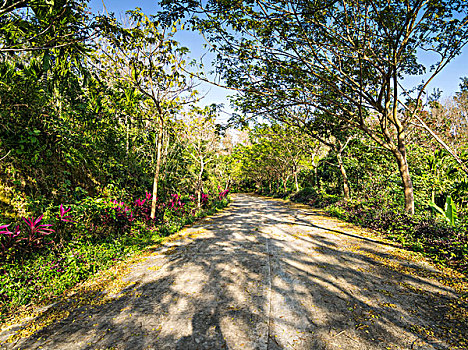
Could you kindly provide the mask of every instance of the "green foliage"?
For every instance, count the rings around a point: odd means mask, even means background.
[[[58,295],[91,274],[198,219],[226,205],[228,188],[285,197],[329,210],[334,215],[381,232],[408,247],[462,270],[466,269],[468,181],[462,167],[448,150],[437,150],[437,142],[413,129],[415,116],[432,125],[443,125],[436,131],[454,146],[462,161],[468,159],[465,140],[455,138],[464,132],[461,115],[466,115],[466,79],[455,99],[458,117],[438,116],[434,100],[430,108],[397,89],[402,75],[418,75],[425,69],[415,54],[423,47],[440,53],[443,60],[434,75],[455,55],[466,40],[466,25],[457,30],[468,7],[457,2],[437,1],[413,8],[395,0],[385,3],[366,1],[343,4],[335,1],[325,8],[318,3],[299,3],[296,17],[284,11],[277,1],[264,1],[262,11],[248,2],[207,1],[207,10],[217,16],[191,17],[191,26],[204,32],[219,54],[215,66],[229,85],[246,92],[233,101],[242,114],[231,121],[244,125],[251,114],[263,116],[238,146],[215,122],[219,108],[215,105],[203,108],[189,104],[197,97],[189,77],[185,72],[187,51],[174,40],[172,16],[191,8],[175,6],[182,1],[169,0],[164,3],[173,13],[162,13],[158,18],[168,20],[169,27],[138,9],[128,12],[129,25],[124,25],[112,17],[91,17],[82,1],[18,2],[15,7],[0,7],[0,211],[3,245],[16,233],[14,224],[22,217],[43,217],[56,230],[53,234],[38,223],[29,223],[30,231],[46,233],[48,238],[29,236],[41,244],[7,248],[0,271],[0,295],[3,311]],[[404,179],[394,158],[407,167],[415,193],[416,215],[404,214],[402,193]],[[57,217],[58,205],[66,202],[71,209],[73,223]],[[428,201],[447,223],[428,216]],[[157,198],[139,196],[157,183]],[[355,200],[341,200],[348,181]],[[260,40],[254,41],[235,32],[246,28]],[[407,99],[404,106],[393,106],[395,92]],[[411,32],[405,32],[408,18],[419,18]],[[151,199],[156,203],[156,218],[150,219]],[[86,40],[98,25],[96,40]],[[351,24],[346,13],[355,14]]]
[[[320,195],[316,188],[312,187],[305,187],[297,193],[292,197],[293,200],[302,203],[308,203],[313,200],[317,198]]]
[[[298,181],[300,170],[308,168],[311,162],[308,152],[316,150],[318,152],[319,147],[316,141],[300,132],[297,128],[279,124],[265,125],[256,126],[249,134],[250,143],[245,145],[238,145],[230,157],[230,161],[233,165],[232,172],[234,179],[234,186],[240,189],[254,189],[259,192],[281,195],[292,192],[297,192],[300,188]],[[251,186],[253,181],[256,187]]]
[[[266,0],[260,5],[250,1],[223,1],[209,0],[203,3],[186,0],[166,0],[162,2],[164,10],[158,17],[166,21],[187,16],[191,29],[200,31],[209,42],[212,49],[217,55],[216,69],[229,87],[243,92],[233,99],[241,114],[237,119],[238,124],[245,125],[247,120],[259,115],[262,120],[296,126],[333,147],[338,144],[343,135],[352,134],[357,130],[367,135],[370,142],[391,155],[400,172],[400,201],[409,213],[414,213],[415,208],[413,188],[407,160],[407,147],[411,142],[408,137],[416,125],[422,126],[458,163],[459,167],[468,174],[468,169],[452,149],[432,128],[437,123],[427,111],[431,101],[426,104],[423,98],[427,84],[459,53],[468,41],[468,5],[461,1],[438,0],[427,2],[376,1],[338,2],[298,2],[293,5],[277,0]],[[408,76],[418,76],[427,73],[426,79],[412,89],[401,82]],[[348,196],[348,188],[344,168],[339,160],[340,171],[343,175],[343,192]],[[418,53],[427,50],[436,54],[428,60],[423,61]],[[334,142],[330,142],[330,136],[334,137]],[[463,121],[454,125],[467,124]]]
[[[433,202],[429,202],[429,204],[430,208],[434,210],[437,213],[443,216],[444,218],[446,214],[443,209],[438,206]],[[448,219],[447,217],[446,219]]]
[[[301,190],[290,197],[291,200],[326,209],[332,215],[378,231],[408,248],[421,253],[440,263],[465,271],[467,267],[468,239],[466,220],[466,210],[462,205],[463,192],[457,190],[465,178],[460,173],[455,162],[442,151],[432,152],[432,144],[414,144],[409,147],[408,161],[412,171],[417,205],[415,215],[410,215],[402,211],[401,192],[401,179],[390,155],[381,148],[375,146],[366,136],[356,135],[343,152],[343,160],[347,170],[355,200],[347,201],[342,199],[341,180],[336,156],[331,148],[321,151],[316,162],[304,163],[303,175],[298,177]],[[269,173],[267,167],[272,148],[261,148],[254,142],[253,145],[241,146],[232,154],[240,170],[244,167],[250,171],[238,171],[236,181],[237,188],[256,181],[257,172],[264,180],[257,184],[256,190],[262,193],[284,197],[288,195],[277,180],[273,172]],[[439,208],[443,221],[431,216],[427,204],[433,196],[442,207],[446,198],[451,197],[444,209]],[[272,192],[269,188],[269,183],[273,184]],[[459,220],[452,220],[458,215]],[[290,180],[288,188],[293,184]]]
[[[445,206],[445,211],[443,210],[433,202],[429,202],[429,205],[431,209],[432,209],[444,218],[450,226],[455,226],[458,220],[457,214],[457,210],[455,204],[452,199],[451,196],[447,196]]]
[[[15,311],[20,306],[32,303],[50,302],[54,298],[90,276],[135,253],[142,251],[149,245],[159,242],[161,238],[174,233],[181,229],[184,225],[192,223],[197,219],[213,213],[227,206],[229,201],[227,197],[212,196],[206,209],[197,211],[186,210],[175,215],[173,210],[156,226],[146,221],[143,217],[135,215],[136,220],[127,220],[125,225],[122,224],[123,217],[119,218],[115,213],[116,203],[108,198],[87,198],[78,205],[73,206],[70,212],[73,216],[74,224],[69,225],[70,234],[62,237],[63,239],[42,249],[38,249],[27,255],[19,255],[12,259],[3,257],[0,272],[0,320]],[[117,208],[125,205],[121,202],[117,202]],[[190,202],[188,195],[183,201]],[[170,202],[164,206],[170,208]],[[194,202],[191,207],[196,208]],[[56,230],[62,227],[55,226]]]
[[[446,222],[437,221],[428,214],[422,215],[415,215],[411,216],[396,207],[382,205],[380,201],[375,200],[370,202],[360,201],[340,201],[326,207],[328,213],[341,219],[378,231],[388,238],[398,242],[404,247],[422,253],[437,262],[464,272],[468,271],[468,230],[460,226],[456,227]]]
[[[86,8],[87,1],[67,1],[63,0],[49,1],[34,0],[29,2],[19,1],[4,1],[0,8],[0,53],[15,53],[27,51],[44,51],[56,48],[75,48],[82,47],[83,41],[90,36],[93,28],[97,25],[91,17]],[[45,57],[44,66],[49,66],[49,58]]]
[[[333,194],[328,194],[322,191],[317,191],[317,189],[313,187],[307,187],[290,197],[292,200],[298,202],[311,205],[312,206],[321,208],[326,207],[341,200],[343,198],[339,195]]]
[[[187,50],[180,47],[168,30],[137,9],[129,13],[131,25],[125,26],[112,17],[92,17],[81,1],[43,3],[19,1],[15,8],[0,7],[0,181],[0,220],[2,244],[16,233],[14,224],[22,217],[38,217],[43,214],[46,225],[52,225],[54,232],[47,231],[48,226],[38,226],[37,230],[48,233],[46,238],[27,247],[22,243],[1,256],[0,281],[0,300],[2,313],[32,302],[41,302],[59,294],[98,271],[177,230],[201,216],[227,205],[225,188],[229,174],[224,169],[225,156],[219,157],[221,138],[214,125],[217,109],[202,112],[209,115],[211,142],[208,148],[205,137],[184,138],[190,129],[197,136],[204,127],[194,128],[189,119],[183,121],[175,116],[196,97],[182,71]],[[157,159],[161,166],[155,219],[150,218],[152,194],[141,197],[152,185]],[[202,170],[191,155],[201,142],[197,155],[210,154]],[[201,194],[202,204],[199,209],[193,195],[196,190]],[[99,25],[100,30],[95,32],[91,41],[89,35]],[[156,150],[158,143],[162,148],[158,159]],[[61,207],[61,216],[57,217],[59,205],[67,203]],[[189,105],[188,110],[202,110]]]

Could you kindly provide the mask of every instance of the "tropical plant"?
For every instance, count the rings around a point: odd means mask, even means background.
[[[6,229],[12,224],[8,224],[10,225],[1,225],[0,228],[0,243],[1,249],[0,254],[3,256],[9,253],[10,249],[14,249],[18,243],[20,241],[17,238],[21,232],[18,224],[15,228],[14,231],[10,231]]]
[[[22,241],[25,241],[27,248],[31,249],[35,248],[40,247],[45,243],[45,237],[55,232],[52,228],[51,230],[52,224],[40,224],[43,218],[43,214],[36,219],[32,218],[27,219],[22,217],[22,219],[26,224],[29,231],[27,231],[26,236],[21,238]]]
[[[458,220],[457,211],[455,203],[453,201],[451,196],[449,195],[446,199],[444,210],[438,206],[433,202],[432,201],[428,203],[430,208],[432,209],[446,220],[447,223],[451,226],[455,226]]]
[[[71,211],[71,207],[70,207],[67,209],[66,210],[63,206],[63,204],[61,204],[59,210],[59,214],[57,215],[57,219],[58,217],[60,221],[65,222],[75,222],[71,219],[73,218],[69,215],[65,215]]]

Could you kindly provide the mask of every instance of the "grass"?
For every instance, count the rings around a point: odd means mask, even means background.
[[[113,234],[97,239],[78,234],[71,240],[59,245],[52,245],[45,249],[39,250],[21,258],[3,261],[0,271],[0,323],[4,323],[16,315],[26,313],[34,307],[47,305],[69,293],[71,289],[78,285],[84,283],[92,277],[99,273],[124,262],[156,245],[168,240],[183,227],[207,216],[215,213],[228,205],[228,200],[214,202],[212,207],[199,211],[194,215],[190,215],[179,218],[173,218],[156,228],[147,227],[137,222],[126,232],[122,234]]]

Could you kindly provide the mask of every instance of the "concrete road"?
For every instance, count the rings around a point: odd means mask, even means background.
[[[103,301],[77,302],[69,300],[53,307],[34,319],[2,331],[0,340],[13,339],[13,343],[4,343],[2,348],[13,349],[263,349],[466,349],[463,340],[467,325],[455,317],[450,306],[459,299],[453,290],[438,281],[446,281],[444,275],[423,261],[411,257],[397,248],[338,220],[327,217],[319,211],[305,207],[249,195],[235,195],[229,208],[216,216],[182,232],[178,238],[149,254],[130,267],[121,278],[126,287]],[[94,298],[104,300],[102,294],[97,293]]]

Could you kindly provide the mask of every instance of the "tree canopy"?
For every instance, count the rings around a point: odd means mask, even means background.
[[[466,272],[468,251],[468,78],[461,78],[460,90],[443,100],[438,93],[428,94],[427,87],[464,48],[468,38],[468,5],[465,1],[421,0],[230,1],[164,0],[162,12],[150,14],[139,9],[129,10],[121,21],[112,14],[99,15],[89,12],[86,1],[37,1],[6,0],[0,3],[0,313],[59,294],[90,275],[129,254],[160,243],[163,238],[202,217],[228,205],[230,191],[250,192],[289,199],[326,210],[330,214],[373,229],[404,247]],[[175,39],[184,24],[203,35],[216,58],[212,65],[221,81],[211,82],[239,93],[230,99],[235,112],[227,123],[221,124],[221,101],[205,101],[195,88],[210,77],[198,71],[200,60]],[[408,86],[407,77],[423,77],[420,85]],[[60,266],[50,271],[42,266]]]
[[[468,40],[468,5],[462,1],[374,1],[317,1],[297,2],[285,1],[205,2],[163,1],[167,10],[161,17],[165,19],[188,15],[193,28],[202,32],[211,44],[212,50],[218,53],[216,67],[223,75],[228,86],[236,88],[243,92],[241,99],[247,99],[250,111],[277,111],[290,106],[307,106],[318,111],[335,108],[334,116],[351,127],[362,130],[373,140],[393,154],[399,167],[404,188],[406,211],[414,212],[413,188],[406,158],[407,131],[417,122],[431,132],[419,110],[427,85],[460,51]],[[428,79],[412,89],[403,84],[404,76],[428,73]],[[417,55],[422,51],[431,52],[434,58],[433,65],[423,65]],[[434,137],[464,166],[458,157],[434,132]]]

